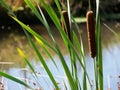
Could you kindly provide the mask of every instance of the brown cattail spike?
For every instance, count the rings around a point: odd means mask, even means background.
[[[64,22],[62,19],[62,28],[63,28],[65,32],[68,36],[71,42],[71,34],[70,27],[70,23],[67,11],[65,10],[62,11],[62,13],[64,18]]]
[[[96,46],[95,33],[95,23],[94,18],[93,11],[88,11],[86,16],[87,20],[86,24],[87,22],[87,28],[88,38],[88,42],[90,54],[93,59],[96,55]]]

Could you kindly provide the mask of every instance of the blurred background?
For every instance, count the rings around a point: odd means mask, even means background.
[[[103,21],[104,20],[119,20],[120,18],[120,0],[100,0],[100,13]],[[30,20],[33,24],[33,21],[35,24],[36,20],[36,19],[33,14],[30,10],[25,4],[24,0],[5,0],[6,2],[10,7],[16,14],[18,18],[19,18],[23,21],[28,23]],[[73,15],[77,17],[85,17],[86,13],[87,10],[88,12],[89,6],[88,0],[70,0],[70,4],[72,16]],[[7,12],[0,4],[0,20],[4,21],[8,21],[6,20],[10,21],[8,20],[7,16]],[[96,2],[92,0],[91,1],[91,8],[94,12],[96,7],[95,4]],[[55,6],[56,7],[54,3],[53,4],[53,0],[44,0],[48,3],[54,7],[54,9],[56,9]],[[63,0],[63,2],[66,2],[66,0]]]

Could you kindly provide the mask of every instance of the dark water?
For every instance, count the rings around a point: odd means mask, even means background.
[[[49,90],[53,90],[54,88],[47,75],[45,71],[44,70],[43,66],[39,63],[38,59],[35,55],[35,53],[32,49],[28,44],[28,42],[25,37],[24,35],[21,35],[17,33],[12,33],[4,35],[1,32],[0,41],[1,39],[0,46],[0,66],[1,70],[2,70],[21,79],[22,80],[24,80],[32,85],[37,88],[43,88],[44,90],[48,90],[48,88],[50,88]],[[102,40],[103,54],[104,82],[104,90],[108,90],[109,87],[112,90],[119,90],[118,87],[119,85],[120,87],[120,64],[119,66],[120,59],[119,55],[120,51],[120,39],[119,39],[110,31],[102,24],[102,29],[101,27],[102,33]],[[54,52],[50,51],[55,59],[59,69],[59,71],[57,70],[53,64],[45,54],[39,46],[38,46],[48,65],[53,73],[54,76],[58,82],[58,83],[61,88],[61,90],[65,90],[64,82],[65,83],[67,84],[67,80],[65,76],[65,74],[62,68],[62,66],[58,57]],[[87,68],[88,73],[91,81],[94,80],[93,75],[94,77],[93,68],[93,61],[90,57],[88,52],[87,39],[85,24],[80,24],[79,26],[82,32],[82,36],[84,47],[85,53],[85,57]],[[38,74],[39,78],[40,85],[38,85],[38,84],[34,78],[34,77],[30,72],[28,66],[26,66],[24,62],[17,52],[16,47],[20,47],[24,52],[27,57],[31,60],[31,62],[35,69]],[[69,59],[70,59],[69,55],[68,55],[64,45],[60,36],[56,29],[53,27],[51,27],[53,31],[54,36],[57,43],[61,50],[68,65],[70,65]],[[5,90],[27,90],[22,86],[2,77],[1,76],[1,81],[2,83],[3,81]],[[37,32],[47,40],[50,42],[51,42],[51,40],[48,35],[46,30],[45,30],[43,26],[37,25],[33,25],[35,26],[31,26]],[[104,22],[110,26],[119,36],[120,32],[120,23],[118,22],[110,22],[112,23]],[[82,79],[81,73],[82,71],[80,66],[78,63],[79,77],[80,82]]]

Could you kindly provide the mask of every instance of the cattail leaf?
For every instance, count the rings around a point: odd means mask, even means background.
[[[33,88],[24,82],[19,79],[15,78],[15,77],[5,73],[1,71],[0,72],[0,76],[4,76],[6,78],[16,82],[30,89],[31,90],[35,90]]]
[[[34,36],[34,37],[41,47],[44,47],[45,46],[43,42],[41,40]]]
[[[25,2],[29,7],[32,11],[33,13],[34,11],[34,13],[39,20],[43,23],[43,22],[42,18],[40,14],[36,8],[32,3],[30,0],[24,0]]]
[[[42,48],[52,61],[56,67],[58,69],[57,65],[55,61],[50,53],[46,47],[43,42],[36,37],[35,38],[36,40]]]
[[[50,44],[42,37],[29,27],[17,19],[18,18],[12,17],[15,21],[19,23],[22,27],[30,33],[35,36],[39,39],[46,45],[50,48],[55,52],[57,51],[50,45],[52,44]]]
[[[58,31],[59,29],[64,41],[67,42],[64,37],[65,33],[65,31],[64,33],[60,24],[60,22],[56,14],[52,8],[43,1],[45,0],[40,0],[40,1],[46,10],[53,21],[54,23],[57,27],[58,29],[59,27]],[[66,74],[69,82],[72,89],[75,89],[76,87],[74,80],[67,65],[62,54],[57,46],[55,46],[57,50],[59,56],[62,64],[64,68]],[[63,34],[64,34],[64,35],[63,36]]]
[[[26,63],[30,68],[31,71],[37,76],[33,67],[30,63],[28,59],[27,59],[25,55],[20,48],[17,48],[17,50],[20,55]]]
[[[103,78],[103,65],[102,52],[102,45],[101,41],[102,43],[101,38],[101,30],[100,26],[101,22],[100,24],[100,18],[99,5],[99,0],[96,0],[96,33],[97,47],[97,54],[96,58],[97,64],[98,65],[97,68],[99,66],[99,69],[96,70],[98,70],[98,74],[99,88],[97,89],[103,90],[104,85],[103,81],[104,83]]]
[[[17,48],[17,50],[22,58],[26,58],[25,55],[20,48]]]
[[[5,2],[4,0],[0,0],[1,5],[7,9],[9,14],[15,17],[16,17],[16,16],[10,8]]]
[[[40,61],[44,67],[46,71],[52,82],[57,90],[59,90],[59,88],[54,78],[47,65],[44,59],[38,50],[36,46],[33,42],[29,36],[28,38],[30,42],[30,43],[35,51]],[[17,19],[13,17],[12,17],[15,21],[19,23],[22,27],[28,31],[33,35],[40,39],[40,40],[44,42],[49,46],[51,47],[52,49],[51,45],[48,45],[48,43],[44,40],[43,39],[42,37],[41,37],[36,33],[29,27],[24,24]]]
[[[59,90],[59,88],[56,81],[55,80],[55,79],[51,72],[44,59],[36,46],[30,38],[30,42],[38,57],[43,66],[47,73],[52,82],[56,89],[57,90]]]

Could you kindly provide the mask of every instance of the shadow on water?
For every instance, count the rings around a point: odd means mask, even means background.
[[[4,64],[0,65],[0,68],[15,76],[26,81],[27,82],[31,83],[32,86],[38,88],[44,88],[44,90],[48,90],[49,87],[51,90],[55,89],[54,88],[47,75],[43,67],[40,63],[38,63],[36,55],[35,57],[35,53],[32,49],[28,44],[28,42],[24,35],[22,35],[11,33],[12,34],[8,34],[7,38],[2,36],[2,38],[0,44],[0,62],[11,62],[15,64],[9,65]],[[108,30],[102,24],[102,40],[103,54],[104,80],[105,81],[104,85],[104,89],[106,90],[109,88],[112,90],[118,90],[118,86],[120,82],[120,67],[119,62],[120,44],[120,40],[116,37],[113,34],[113,33]],[[48,65],[56,78],[56,81],[58,81],[58,84],[61,88],[61,90],[65,90],[64,82],[65,83],[67,83],[67,79],[66,78],[58,57],[57,58],[56,54],[51,51],[50,51],[54,57],[60,70],[58,71],[50,60],[46,56],[40,47],[38,46]],[[90,57],[88,52],[87,39],[85,24],[80,24],[79,26],[82,32],[82,35],[85,52],[85,56],[88,74],[89,74],[91,81],[94,80],[93,77],[94,76],[93,69],[93,61]],[[36,71],[36,72],[40,78],[39,79],[40,85],[38,85],[33,77],[28,68],[23,61],[16,50],[16,47],[20,47],[31,61],[31,62],[34,67]],[[56,41],[61,50],[68,65],[70,64],[69,59],[69,55],[68,55],[62,40],[59,34],[55,28],[56,27],[51,27],[52,30]],[[2,79],[5,84],[5,90],[7,90],[8,87],[10,89],[8,90],[22,90],[26,90],[24,87],[9,80],[2,78]],[[30,26],[37,32],[52,44],[47,32],[43,26],[37,25],[33,25],[35,26]],[[107,23],[108,25],[118,33],[119,36],[120,32],[120,23],[116,22],[110,22],[112,23]],[[81,81],[81,68],[79,64],[78,65],[79,74],[80,78],[79,78]]]

